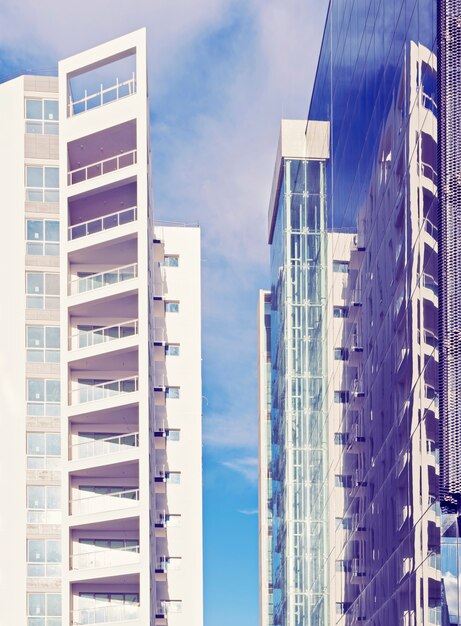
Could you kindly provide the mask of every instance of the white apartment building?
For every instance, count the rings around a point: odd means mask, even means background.
[[[6,298],[0,308],[2,320],[9,330],[1,351],[2,379],[2,424],[6,437],[0,464],[0,486],[10,495],[0,517],[0,535],[4,547],[0,575],[1,625],[58,626],[93,624],[202,626],[201,380],[200,297],[200,229],[166,226],[153,227],[145,30],[140,30],[62,61],[59,65],[59,78],[22,76],[0,86],[0,101],[6,114],[0,127],[3,142],[2,181],[9,212],[1,253]]]

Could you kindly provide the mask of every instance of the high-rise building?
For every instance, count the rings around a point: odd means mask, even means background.
[[[0,85],[0,101],[5,115],[0,125],[5,147],[0,175],[7,205],[11,208],[2,244],[2,270],[8,292],[0,314],[9,331],[2,350],[3,384],[3,412],[1,418],[7,441],[0,463],[0,485],[12,497],[0,517],[0,536],[5,547],[0,570],[1,623],[34,626],[75,626],[85,624],[202,625],[200,257],[200,229],[157,224],[153,220],[145,31],[140,30],[59,62],[59,77],[23,76]]]
[[[367,3],[367,7],[345,0],[331,0],[306,128],[320,120],[330,123],[330,140],[325,163],[326,235],[322,358],[311,345],[299,376],[309,386],[314,365],[326,360],[322,381],[322,416],[317,416],[317,432],[324,438],[323,493],[325,509],[320,519],[315,499],[311,499],[297,528],[304,530],[298,571],[319,568],[324,591],[314,578],[299,578],[287,586],[282,576],[272,575],[275,624],[361,624],[380,625],[459,624],[459,523],[457,394],[457,266],[456,243],[457,127],[455,51],[459,34],[459,7],[430,0],[399,0],[394,3]],[[279,405],[289,401],[297,384],[288,371],[273,366],[283,351],[290,351],[290,332],[271,348],[272,374],[272,468],[274,483],[270,511],[274,516],[274,572],[279,558],[284,569],[291,565],[284,545],[297,545],[289,520],[283,519],[285,459],[291,456],[291,442],[279,434],[291,431],[291,415],[282,416]],[[274,275],[288,276],[294,290],[297,286],[282,255],[277,259],[272,241],[271,337],[275,337],[278,320],[294,320],[292,299],[283,301],[274,285]],[[312,464],[300,454],[299,493],[312,493]],[[304,415],[304,432],[312,432],[308,417],[312,402],[309,396],[291,405]],[[308,588],[304,616],[292,611],[290,602]],[[442,291],[440,324],[442,335],[440,379],[438,338],[439,320],[439,260]],[[314,209],[300,236],[307,242],[314,233]],[[300,316],[307,316],[317,297],[307,293]],[[437,59],[437,6],[441,12],[439,40],[443,54]],[[291,245],[289,223],[285,228],[285,246]],[[441,221],[438,210],[438,191],[443,196]],[[444,171],[437,161],[437,151],[445,160]],[[283,206],[292,206],[293,191]],[[437,81],[444,86],[438,100]],[[439,424],[439,392],[442,410]]]

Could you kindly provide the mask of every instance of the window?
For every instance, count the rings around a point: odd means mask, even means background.
[[[28,432],[27,435],[27,469],[50,470],[56,469],[60,467],[61,442],[61,437],[59,433]]]
[[[333,309],[333,317],[336,318],[346,318],[348,315],[348,308],[344,306],[334,306]]]
[[[26,200],[33,202],[59,202],[59,170],[57,167],[41,166],[26,166]]]
[[[59,274],[55,273],[35,272],[26,272],[26,307],[29,309],[59,309]]]
[[[26,332],[27,356],[27,362],[54,363],[59,363],[60,359],[60,328],[57,326],[28,326]]]
[[[51,417],[60,415],[60,380],[27,379],[27,415],[32,416],[49,416]]]
[[[26,220],[26,254],[36,256],[55,256],[59,255],[59,221],[55,220]]]
[[[166,301],[165,304],[165,311],[167,312],[178,313],[179,311],[179,302],[175,301]]]
[[[57,540],[27,540],[27,546],[28,564],[27,575],[31,577],[61,577],[61,541]]]
[[[349,271],[349,263],[346,261],[342,261],[334,260],[333,263],[333,272],[344,273],[348,273]]]
[[[334,402],[337,403],[345,403],[349,402],[349,392],[347,391],[334,391]]]
[[[59,117],[59,113],[58,100],[43,99],[35,98],[25,100],[25,132],[28,134],[34,134],[57,135],[59,131],[58,123]]]
[[[179,356],[180,352],[180,348],[179,344],[166,344],[165,347],[165,354],[168,356]]]
[[[138,500],[139,492],[137,488],[133,486],[115,486],[113,485],[109,486],[79,485],[78,489],[83,492],[98,495],[107,495],[118,494],[117,498],[118,497],[126,499],[134,500]]]
[[[165,394],[166,394],[166,398],[173,399],[179,399],[180,397],[180,388],[178,387],[166,387]]]
[[[89,546],[88,551],[94,552],[98,549],[104,550],[107,549],[119,550],[121,549],[135,552],[139,547],[139,539],[126,539],[122,538],[118,539],[96,539],[92,538],[88,539],[84,539],[80,538],[79,541],[80,546]]]
[[[62,612],[61,605],[61,594],[51,593],[29,593],[27,598],[28,618],[28,626],[61,626],[62,622],[60,617]]]
[[[179,256],[177,255],[165,255],[163,265],[169,267],[178,267],[179,265]]]
[[[347,445],[348,441],[348,433],[335,433],[334,436],[334,443],[337,445]]]
[[[92,624],[96,622],[110,621],[111,612],[107,610],[108,605],[115,605],[113,614],[118,620],[123,622],[139,617],[139,593],[130,593],[98,592],[94,593],[90,592],[79,592],[79,598],[78,607],[80,618],[79,624]]]
[[[344,361],[348,359],[348,352],[347,348],[335,348],[334,351],[334,359]]]
[[[61,520],[60,486],[27,486],[27,523],[36,523],[59,524]]]
[[[352,528],[352,518],[350,517],[347,517],[343,518],[337,518],[335,519],[336,523],[336,528],[338,529],[340,528],[344,530],[351,530]]]

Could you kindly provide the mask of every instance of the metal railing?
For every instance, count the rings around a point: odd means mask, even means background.
[[[71,514],[90,514],[129,508],[136,506],[139,500],[139,488],[134,489],[130,489],[104,494],[96,494],[69,500]]]
[[[136,447],[139,447],[139,432],[122,434],[100,439],[90,439],[92,440],[77,443],[70,446],[71,454],[71,458],[76,459],[91,458],[97,456],[103,456],[115,453]]]
[[[135,206],[115,212],[72,225],[68,227],[68,240],[73,240],[114,228],[123,225],[133,222],[137,220],[137,207]]]
[[[114,340],[133,336],[138,334],[138,320],[134,319],[115,325],[103,327],[95,327],[87,330],[79,329],[69,337],[69,349],[74,350],[101,344]]]
[[[68,185],[72,185],[78,183],[83,182],[96,177],[136,164],[137,160],[137,150],[135,149],[104,159],[98,162],[92,163],[82,167],[77,168],[68,172]]]
[[[182,602],[175,600],[163,600],[158,602],[157,601],[156,614],[158,615],[162,615],[166,616],[170,613],[180,613],[182,610]]]
[[[138,272],[138,263],[123,266],[87,276],[79,277],[70,281],[69,284],[69,295],[74,295],[94,290],[99,288],[137,278]]]
[[[140,545],[130,546],[120,548],[95,550],[91,552],[83,552],[79,554],[74,554],[70,556],[71,566],[73,570],[121,566],[133,564],[139,562],[139,555]]]
[[[70,404],[79,404],[101,400],[126,393],[131,393],[138,390],[138,376],[134,376],[127,378],[112,380],[94,385],[81,385],[70,392]]]
[[[120,604],[112,604],[107,604],[93,607],[75,610],[71,611],[71,622],[72,626],[78,626],[118,622],[138,619],[140,615],[140,603]]]
[[[120,83],[117,76],[116,83],[104,89],[102,83],[99,90],[89,94],[85,88],[83,97],[74,101],[69,95],[68,110],[68,117],[72,117],[93,109],[103,106],[110,103],[135,94],[136,92],[136,83],[134,71],[131,78]]]

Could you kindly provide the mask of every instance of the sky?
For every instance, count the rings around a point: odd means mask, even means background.
[[[175,0],[90,0],[69,3],[62,0],[0,0],[0,82],[27,70],[55,69],[58,60],[141,27],[147,27],[155,218],[201,224],[202,234],[203,399],[204,575],[205,626],[258,626],[257,427],[256,307],[259,288],[268,288],[267,212],[281,117],[306,119],[328,0]]]

